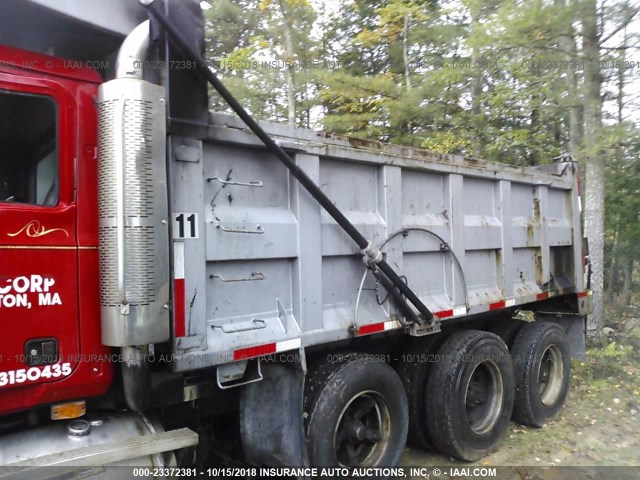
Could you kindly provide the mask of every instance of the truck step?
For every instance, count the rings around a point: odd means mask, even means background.
[[[115,443],[109,443],[70,450],[16,462],[0,467],[0,479],[5,480],[41,480],[73,471],[79,467],[109,465],[130,459],[152,455],[197,445],[198,441],[198,434],[187,428],[137,437]],[[47,466],[54,466],[59,468],[51,469],[39,468]]]

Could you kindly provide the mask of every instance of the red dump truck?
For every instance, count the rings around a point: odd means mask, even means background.
[[[540,427],[561,409],[569,388],[570,357],[584,353],[584,320],[592,305],[586,281],[578,167],[571,162],[521,168],[254,121],[203,62],[204,24],[198,1],[16,0],[0,4],[0,363],[0,475],[34,474],[38,466],[123,465],[153,468],[210,466],[219,452],[254,465],[295,466],[388,467],[396,465],[406,442],[472,462],[497,447],[510,419]],[[230,104],[235,116],[208,111],[208,83]],[[513,318],[529,310],[535,322]]]

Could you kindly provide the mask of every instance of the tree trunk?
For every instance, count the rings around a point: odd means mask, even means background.
[[[287,62],[290,62],[287,67],[285,73],[287,86],[288,118],[288,124],[294,126],[296,125],[296,97],[294,73],[295,69],[293,62],[295,58],[295,51],[291,26],[289,10],[286,4],[287,0],[281,0],[280,5],[283,16],[284,39],[285,41],[285,54]]]
[[[540,110],[543,100],[542,96],[539,92],[535,92],[532,96],[530,104],[531,105],[530,124],[530,132],[536,133],[539,127]],[[527,156],[528,158],[528,165],[533,166],[538,165],[539,161],[537,149],[531,148]]]
[[[609,268],[607,282],[607,288],[605,296],[605,302],[609,303],[613,301],[617,285],[618,271],[617,259],[620,240],[620,219],[618,216],[615,223],[613,244],[611,251],[611,258],[609,264]],[[624,64],[625,58],[625,48],[620,50],[620,66],[618,70],[617,83],[618,90],[617,101],[617,120],[619,126],[623,123],[625,72]],[[617,159],[613,175],[618,177],[623,154],[621,142],[618,142],[616,153]],[[627,45],[627,29],[625,26],[623,38],[623,45]],[[625,288],[626,286],[626,276],[625,278]]]
[[[482,79],[480,66],[481,60],[481,56],[480,49],[474,45],[472,49],[471,66],[472,71],[471,86],[471,111],[472,115],[471,130],[471,143],[472,155],[479,158],[482,154],[481,138],[479,128],[480,123],[479,118],[481,110]],[[481,10],[481,1],[479,0],[472,3],[470,12],[472,28],[476,27],[479,21]]]
[[[614,294],[616,290],[617,266],[617,253],[619,242],[620,219],[618,218],[615,225],[614,238],[611,253],[611,258],[609,264],[609,268],[607,282],[607,286],[605,298],[605,303],[611,303],[614,299]]]
[[[584,114],[585,136],[584,141],[586,160],[586,191],[585,228],[589,243],[590,258],[592,269],[593,311],[587,321],[587,332],[589,336],[596,337],[600,335],[604,322],[603,296],[604,272],[604,217],[605,181],[604,158],[598,147],[602,123],[602,107],[599,39],[597,21],[597,0],[585,0],[582,5],[583,54],[585,62],[584,85]]]
[[[407,13],[404,17],[403,33],[402,38],[402,49],[404,68],[405,83],[407,92],[412,88],[411,82],[410,71],[409,57],[408,46],[409,26],[411,14]],[[406,135],[410,136],[413,128],[411,121],[406,121]]]
[[[570,63],[566,71],[566,88],[567,94],[565,103],[568,107],[569,141],[569,152],[574,160],[579,159],[579,152],[582,139],[582,107],[578,99],[578,78],[576,74],[576,69]],[[558,46],[564,54],[565,59],[570,62],[576,62],[576,45],[573,28],[571,21],[569,19],[564,27],[563,32],[559,37],[558,42]],[[555,5],[559,7],[566,7],[566,0],[555,0]]]
[[[630,258],[625,265],[625,271],[623,289],[621,297],[621,301],[624,306],[629,306],[631,302],[631,293],[633,289],[633,273],[634,261]]]
[[[403,38],[402,37],[403,47],[403,54],[404,70],[406,87],[407,91],[411,89],[411,83],[409,63],[408,46],[409,23],[411,14],[407,13],[404,17]]]
[[[620,57],[620,65],[618,71],[618,82],[617,111],[617,116],[618,124],[622,124],[623,120],[624,100],[625,73],[625,69],[624,65],[626,56],[626,51],[624,48],[620,50],[621,59]],[[624,37],[623,45],[627,45],[627,29],[625,26],[623,39]],[[620,147],[618,151],[619,159],[621,161],[622,150]]]

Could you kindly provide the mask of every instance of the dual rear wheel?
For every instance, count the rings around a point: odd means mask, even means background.
[[[564,330],[558,325],[550,322],[536,322],[531,323],[520,329],[513,342],[512,349],[515,373],[518,379],[516,390],[513,419],[522,424],[535,427],[541,427],[551,419],[556,416],[564,404],[568,394],[570,374],[570,355],[568,343]]]
[[[415,363],[400,366],[399,370],[409,397],[409,405],[424,405],[422,412],[411,411],[410,428],[416,431],[413,438],[425,439],[429,442],[413,442],[416,446],[435,449],[461,460],[474,461],[480,459],[495,448],[506,431],[510,418],[524,425],[541,427],[560,411],[568,394],[570,371],[569,348],[564,331],[556,324],[548,322],[529,323],[515,320],[500,322],[491,326],[489,331],[460,331],[453,334],[437,348],[424,356],[432,361],[425,364]],[[410,379],[420,378],[425,382],[421,387]],[[425,340],[423,346],[426,350],[434,344]]]
[[[510,352],[502,338],[494,333],[475,330],[458,331],[447,338],[440,335],[411,339],[396,371],[385,362],[352,354],[343,355],[338,361],[321,363],[307,374],[305,390],[306,429],[310,463],[319,466],[391,466],[397,464],[409,432],[409,443],[424,448],[434,448],[450,456],[467,461],[476,461],[494,449],[507,430],[510,418],[527,425],[541,426],[558,413],[568,395],[569,353],[565,334],[558,325],[546,322],[522,324],[513,338]]]
[[[426,405],[428,422],[426,426],[437,449],[453,457],[473,461],[485,456],[498,442],[506,430],[514,402],[515,382],[512,360],[504,342],[497,336],[488,332],[469,330],[454,333],[440,348],[426,385],[427,394]]]

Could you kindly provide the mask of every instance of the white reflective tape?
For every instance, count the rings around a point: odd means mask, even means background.
[[[401,324],[397,321],[393,320],[395,321],[388,321],[384,322],[384,329],[385,331],[388,330],[400,328]]]
[[[185,279],[184,256],[184,242],[174,242],[174,279]]]
[[[467,309],[466,306],[462,306],[458,307],[455,307],[453,310],[453,315],[456,316],[460,315],[464,315],[467,313]]]
[[[505,307],[510,307],[515,305],[516,303],[516,299],[514,298],[510,299],[505,300]]]
[[[297,349],[301,347],[301,341],[300,337],[295,339],[287,340],[279,342],[276,343],[276,352],[280,352],[290,350]]]

